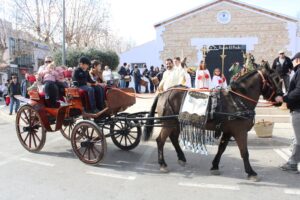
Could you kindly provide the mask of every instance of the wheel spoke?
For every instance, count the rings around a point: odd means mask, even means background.
[[[93,129],[91,133],[91,138],[92,140],[93,136],[95,129]]]
[[[29,140],[29,148],[31,148],[31,140],[32,136],[30,132],[29,135],[30,133]]]
[[[92,153],[95,159],[97,159],[97,157],[94,151],[94,148],[96,147],[92,147],[91,150]]]
[[[24,113],[26,120],[27,118],[27,123],[31,122],[30,121],[26,112],[27,111],[22,112]],[[26,123],[26,122],[25,121],[25,123]]]
[[[122,135],[121,139],[119,143],[121,144],[124,136]]]
[[[86,152],[87,152],[88,148],[86,146],[84,153],[83,152],[82,157],[84,157]]]
[[[91,160],[90,155],[90,147],[88,147],[88,160]]]
[[[23,140],[24,142],[25,144],[30,134],[29,131],[28,133],[24,140]]]
[[[37,142],[36,144],[35,134],[33,132],[32,137],[33,141],[35,146],[36,149],[37,147]]]
[[[127,137],[125,136],[124,135],[125,139],[125,146],[127,146]]]
[[[129,136],[133,139],[136,140],[134,139],[138,139],[137,138],[133,136],[129,133],[128,136]]]
[[[26,124],[28,124],[28,122],[26,122],[26,120],[21,116],[23,115],[20,115],[20,119]]]
[[[34,134],[39,141],[40,143],[41,141],[41,140],[35,132]]]
[[[123,135],[120,134],[116,135],[118,136],[114,135],[116,139],[120,137],[121,136]]]
[[[127,136],[126,137],[132,146],[133,143],[132,143],[130,138]],[[127,145],[126,144],[126,146],[127,146]]]

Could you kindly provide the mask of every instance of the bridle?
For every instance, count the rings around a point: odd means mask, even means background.
[[[272,90],[271,96],[267,98],[263,94],[264,98],[269,102],[265,102],[269,104],[273,97],[278,93],[276,89],[277,87],[275,81],[276,78],[279,78],[279,75],[275,74],[276,75],[271,76],[271,81],[268,77],[268,79],[266,79],[262,71],[261,70],[257,70],[257,71],[261,78],[262,82],[262,91],[263,91],[268,88]],[[260,103],[259,102],[249,97],[238,92],[236,92],[231,89],[228,91],[230,92],[245,99],[249,101],[258,104],[256,103]],[[271,104],[274,104],[276,102],[271,102]],[[281,93],[280,91],[279,93]]]
[[[280,88],[280,85],[278,84],[282,81],[279,76],[279,75],[275,73],[273,74],[269,74],[269,76],[267,76],[267,80],[264,76],[262,71],[261,70],[257,70],[257,71],[260,76],[262,80],[263,85],[262,86],[262,91],[263,91],[268,88],[272,90],[272,92],[270,96],[265,100],[270,101],[272,101],[273,97],[278,93],[282,93],[279,88]],[[276,78],[277,79],[279,79],[279,81],[276,82]]]

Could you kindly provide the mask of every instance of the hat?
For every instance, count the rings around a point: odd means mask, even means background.
[[[296,53],[292,59],[291,58],[292,61],[296,59],[300,59],[300,52]]]
[[[277,53],[280,54],[284,54],[285,53],[284,50],[281,50]]]

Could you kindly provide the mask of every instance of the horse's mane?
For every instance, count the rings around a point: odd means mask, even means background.
[[[245,74],[241,75],[234,81],[232,82],[238,83],[242,82],[246,79],[247,79],[257,72],[257,70],[252,70],[254,71],[251,71]]]

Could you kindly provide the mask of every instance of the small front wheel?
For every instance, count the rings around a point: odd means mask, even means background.
[[[79,159],[83,162],[87,164],[95,165],[102,161],[104,157],[107,150],[107,146],[105,137],[103,133],[99,128],[94,122],[84,120],[75,125],[75,126],[72,131],[71,138],[71,144],[74,152]]]
[[[119,121],[114,124],[112,124],[110,128],[111,138],[114,144],[121,149],[127,151],[131,150],[137,147],[140,142],[142,133],[141,131],[141,127],[136,124],[136,122],[132,121]]]

